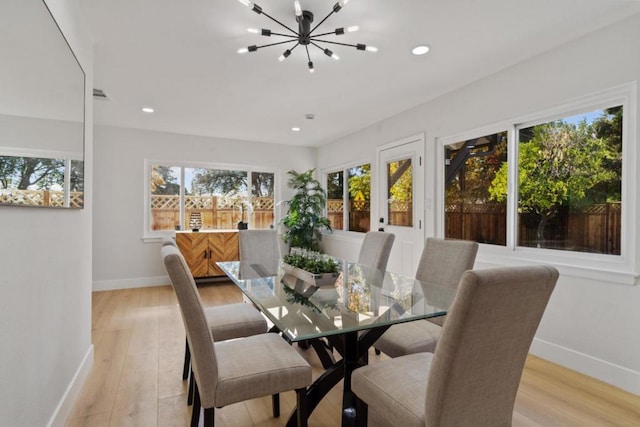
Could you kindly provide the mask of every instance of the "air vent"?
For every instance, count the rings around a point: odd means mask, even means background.
[[[93,88],[93,98],[97,100],[110,100],[110,98],[107,93],[103,90],[101,89]]]

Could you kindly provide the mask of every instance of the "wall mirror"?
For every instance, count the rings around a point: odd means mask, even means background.
[[[85,74],[57,24],[43,0],[1,0],[0,5],[0,96],[0,206],[26,206],[68,208],[83,208],[84,168],[84,118]]]

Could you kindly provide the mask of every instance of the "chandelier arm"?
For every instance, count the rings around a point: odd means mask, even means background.
[[[314,27],[310,30],[309,35],[309,36],[323,23],[332,15],[336,12],[333,9],[331,12]]]
[[[271,32],[272,35],[280,36],[294,39],[298,39],[298,37],[296,34],[295,36],[286,34],[279,33],[275,32]]]
[[[336,32],[334,31],[329,32],[320,34],[319,34],[312,36],[313,38],[329,35],[336,35]]]
[[[310,40],[310,44],[314,46],[320,50],[324,52],[326,50],[317,44],[312,40]]]
[[[268,47],[285,44],[286,43],[292,43],[296,40],[285,40],[287,41],[283,41],[269,44],[262,45],[260,46],[256,46],[256,50],[257,49]],[[292,49],[289,50],[293,50],[293,47]],[[294,47],[295,49],[295,46]]]
[[[355,44],[352,44],[337,42],[312,38],[311,41],[311,43],[316,44],[313,42],[319,42],[337,45],[352,47],[356,48],[359,47]]]
[[[265,16],[281,26],[285,28],[290,31],[297,36],[298,36],[298,32],[295,31],[289,27],[271,16],[265,12],[263,11],[261,14]]]
[[[311,60],[309,52],[308,45],[305,45],[306,53],[308,58],[308,62],[311,62]]]

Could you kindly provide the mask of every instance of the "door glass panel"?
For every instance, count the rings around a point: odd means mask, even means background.
[[[413,182],[412,159],[408,159],[398,160],[387,163],[386,171],[388,195],[387,193],[388,207],[387,216],[389,225],[413,227]]]

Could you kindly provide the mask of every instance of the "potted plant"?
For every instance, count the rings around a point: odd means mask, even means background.
[[[300,248],[292,248],[290,254],[283,256],[283,267],[286,273],[316,287],[330,285],[334,284],[339,275],[339,264],[332,258],[321,253]]]
[[[322,233],[324,229],[331,231],[330,220],[323,215],[326,202],[326,191],[313,176],[314,168],[300,174],[294,170],[289,171],[288,186],[296,191],[290,200],[284,202],[288,207],[287,215],[282,218],[281,222],[286,228],[283,238],[290,248],[297,247],[315,251],[320,251],[319,244],[322,238]]]

